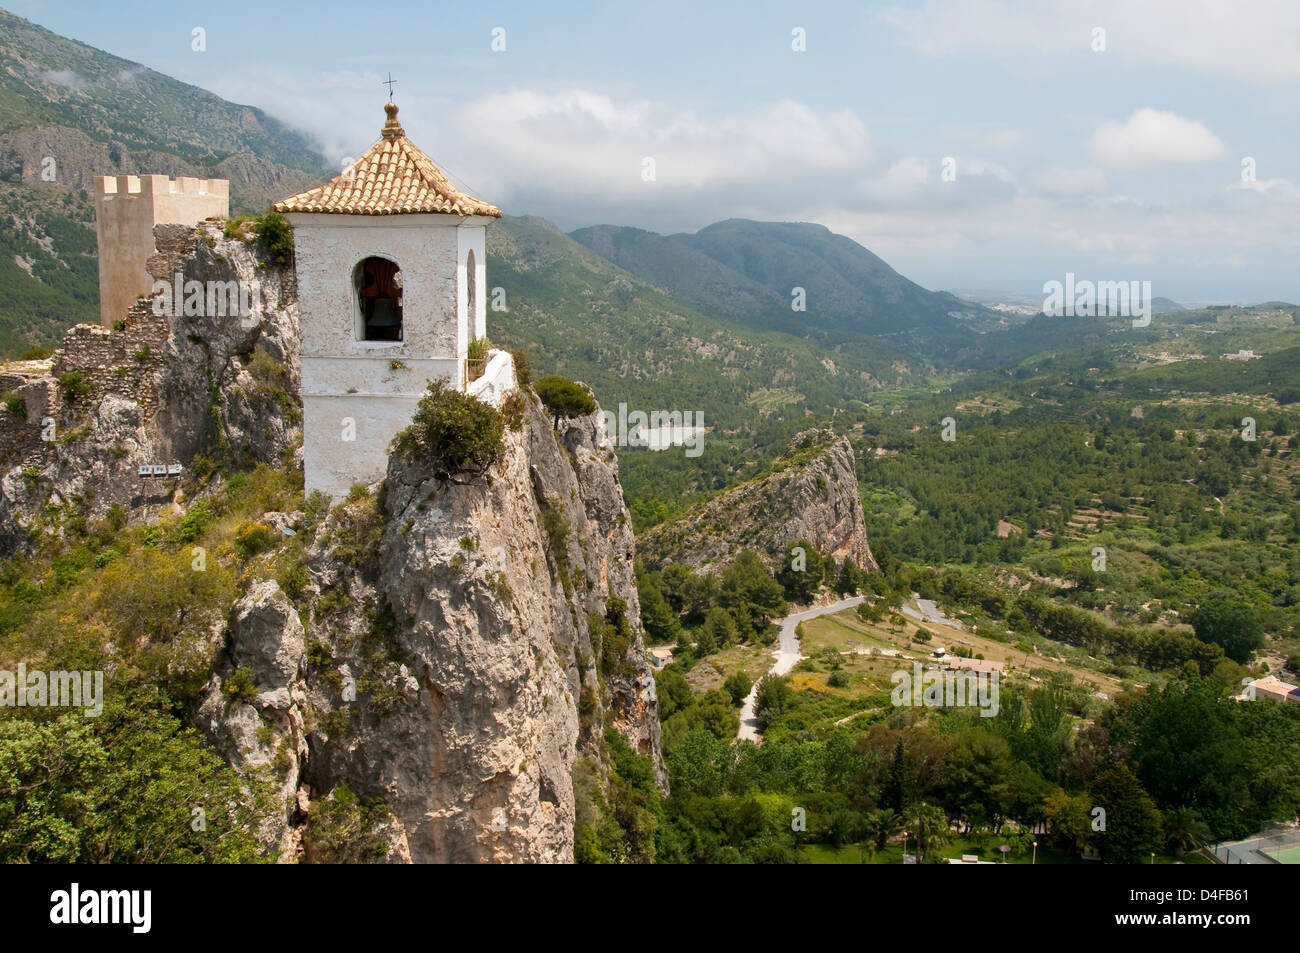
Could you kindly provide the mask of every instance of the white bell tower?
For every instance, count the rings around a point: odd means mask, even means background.
[[[464,390],[469,342],[486,335],[486,226],[501,215],[500,209],[458,191],[434,163],[407,139],[390,100],[381,140],[342,174],[326,184],[275,204],[293,226],[299,298],[306,490],[343,496],[354,482],[370,483],[384,477],[391,438],[408,425],[428,381],[440,378]]]

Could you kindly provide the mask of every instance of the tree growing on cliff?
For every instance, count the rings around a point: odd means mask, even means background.
[[[504,450],[504,418],[494,407],[446,385],[443,380],[430,382],[427,393],[419,402],[411,425],[393,438],[393,449],[408,454],[427,454],[436,462],[436,474],[449,478],[460,475],[481,476],[499,459]]]
[[[534,389],[554,419],[554,425],[557,429],[561,418],[581,416],[592,413],[596,407],[595,399],[589,391],[581,385],[569,379],[556,375],[547,375],[536,382]]]

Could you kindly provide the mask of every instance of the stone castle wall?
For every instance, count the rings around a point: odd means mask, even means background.
[[[124,316],[139,294],[148,294],[152,283],[147,262],[155,254],[154,229],[159,224],[180,224],[192,226],[209,217],[226,218],[229,213],[229,184],[227,180],[180,177],[174,180],[164,175],[130,176],[97,176],[94,196],[98,250],[101,325],[108,327]]]

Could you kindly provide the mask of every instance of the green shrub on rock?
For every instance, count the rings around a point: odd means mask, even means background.
[[[411,425],[394,437],[393,448],[402,453],[428,455],[436,462],[437,473],[443,477],[461,474],[482,475],[499,459],[504,450],[504,417],[495,408],[446,385],[444,381],[430,382],[427,394],[420,400]]]
[[[547,375],[536,382],[535,391],[553,417],[557,428],[561,417],[574,417],[592,413],[596,408],[595,399],[585,387],[571,380],[555,375]]]

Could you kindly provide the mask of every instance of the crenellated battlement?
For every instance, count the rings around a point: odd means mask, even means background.
[[[163,224],[195,225],[210,217],[226,218],[229,214],[229,181],[183,176],[174,179],[166,175],[96,176],[94,195],[99,258],[101,324],[107,327],[122,319],[137,297],[150,291],[152,283],[145,266],[149,258],[155,254],[154,227]]]
[[[202,179],[185,175],[174,179],[166,175],[119,175],[96,177],[96,197],[144,196],[155,197],[160,195],[173,196],[199,196],[229,199],[229,181],[222,179]]]

